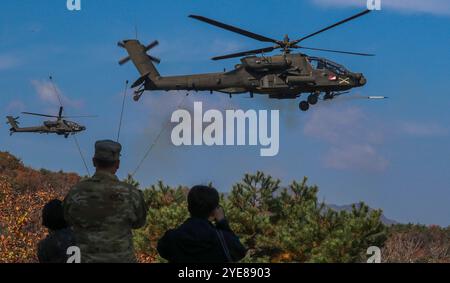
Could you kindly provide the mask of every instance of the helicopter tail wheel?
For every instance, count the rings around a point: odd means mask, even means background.
[[[308,97],[307,101],[310,105],[314,105],[317,104],[318,100],[318,98],[319,98],[317,94],[312,94]]]
[[[304,112],[309,110],[310,105],[309,104],[307,101],[304,101],[300,102],[299,106],[300,110],[304,111]]]
[[[138,102],[140,100],[141,96],[141,95],[136,94],[133,96],[133,100],[136,102]]]
[[[139,90],[135,92],[133,98],[134,101],[138,102],[141,98],[144,92],[144,91]]]

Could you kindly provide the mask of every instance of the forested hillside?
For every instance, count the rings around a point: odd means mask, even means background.
[[[386,262],[450,262],[450,228],[443,228],[435,226],[401,225],[385,226],[382,221],[382,211],[373,210],[363,203],[354,206],[350,209],[334,210],[317,199],[319,187],[309,185],[305,177],[287,186],[281,185],[281,181],[258,171],[255,175],[245,175],[242,181],[234,185],[227,194],[222,196],[222,204],[226,211],[232,227],[250,250],[243,262],[365,262],[367,258],[366,251],[369,246],[379,246],[382,250],[382,260]],[[77,174],[59,172],[55,173],[43,169],[38,171],[24,166],[20,160],[10,154],[0,152],[0,262],[36,262],[36,245],[46,232],[41,225],[40,213],[44,204],[54,198],[62,199],[70,188],[81,179]],[[135,232],[135,244],[140,262],[162,262],[155,249],[157,241],[167,229],[174,228],[188,217],[186,202],[187,187],[172,188],[161,182],[148,188],[142,188],[149,208],[146,227]],[[139,187],[138,182],[130,178],[125,180]]]

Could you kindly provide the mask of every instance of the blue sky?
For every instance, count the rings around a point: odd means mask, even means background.
[[[226,95],[199,93],[184,99],[182,107],[192,109],[194,101],[203,101],[204,108],[229,109],[280,109],[280,154],[272,158],[259,158],[259,147],[172,147],[170,140],[170,127],[165,131],[136,177],[144,186],[162,180],[171,185],[213,182],[221,191],[226,191],[246,173],[261,170],[282,179],[285,183],[308,176],[311,184],[319,185],[321,198],[330,203],[343,204],[364,201],[374,208],[382,208],[387,216],[402,222],[450,225],[450,92],[448,88],[450,55],[450,3],[445,0],[421,1],[384,0],[382,10],[305,41],[306,46],[376,53],[377,57],[365,58],[316,52],[308,54],[326,57],[343,64],[351,70],[364,73],[369,82],[364,88],[354,90],[353,94],[390,96],[387,101],[371,101],[348,97],[321,104],[306,113],[298,111],[298,101],[273,101],[264,96],[249,100],[245,94],[230,100]],[[79,120],[88,127],[88,131],[78,136],[84,154],[90,160],[95,140],[116,137],[124,80],[134,81],[139,75],[131,64],[119,68],[117,61],[126,55],[124,51],[116,46],[117,41],[134,37],[137,25],[139,39],[146,42],[157,39],[162,43],[151,53],[163,59],[158,68],[161,74],[170,75],[222,71],[224,67],[231,70],[238,60],[214,62],[208,58],[230,52],[263,47],[262,43],[212,27],[188,18],[188,14],[199,14],[280,39],[287,33],[294,39],[365,9],[364,1],[347,0],[265,1],[185,1],[105,1],[83,0],[81,12],[67,12],[65,0],[9,1],[1,2],[0,17],[0,110],[3,116],[24,111],[57,113],[58,104],[46,79],[51,73],[62,94],[68,114],[98,114],[99,119]],[[127,98],[122,137],[124,148],[121,176],[133,171],[140,159],[183,98],[185,93],[148,93],[138,104]],[[84,168],[72,139],[41,135],[9,135],[7,126],[2,123],[0,130],[0,150],[11,151],[33,167],[84,173]],[[21,117],[22,125],[40,123],[40,118]]]

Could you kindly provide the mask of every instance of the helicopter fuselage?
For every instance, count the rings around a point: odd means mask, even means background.
[[[193,75],[164,77],[160,75],[154,63],[159,64],[162,60],[147,53],[159,44],[157,40],[147,45],[143,45],[136,39],[117,42],[119,47],[126,49],[128,55],[119,61],[119,65],[124,65],[131,60],[142,76],[132,84],[132,88],[136,88],[134,99],[138,101],[146,90],[176,90],[222,92],[230,95],[249,92],[252,98],[255,93],[269,95],[270,98],[281,99],[295,99],[303,93],[310,93],[307,100],[300,102],[299,107],[302,111],[307,111],[311,105],[316,105],[319,99],[328,100],[340,95],[353,88],[364,86],[367,82],[362,73],[349,72],[345,67],[323,58],[310,57],[302,53],[291,53],[295,49],[301,49],[361,56],[375,56],[371,54],[302,46],[301,42],[370,13],[371,9],[367,9],[352,16],[295,40],[291,40],[287,34],[282,41],[256,33],[209,18],[199,15],[189,15],[189,17],[207,24],[271,45],[266,47],[213,57],[212,60],[221,60],[233,58],[242,58],[240,64],[236,65],[234,70],[227,72]],[[278,49],[282,50],[282,54],[268,57],[262,56]],[[324,93],[323,97],[319,96]]]
[[[45,121],[42,126],[30,127],[19,127],[17,123],[17,118],[8,117],[9,123],[12,127],[10,130],[11,134],[16,133],[31,133],[52,134],[63,135],[67,137],[72,134],[78,133],[87,129],[83,126],[71,121],[67,120]]]
[[[174,90],[199,91],[214,91],[231,94],[251,93],[268,95],[272,98],[284,99],[295,98],[304,93],[324,92],[328,93],[345,91],[355,87],[366,85],[366,80],[362,74],[350,72],[342,66],[323,58],[309,57],[300,53],[295,54],[286,54],[267,57],[255,56],[243,57],[240,64],[236,65],[234,70],[226,72],[180,76],[158,77],[145,82],[145,90],[163,90],[167,91]],[[311,62],[316,63],[314,67]]]

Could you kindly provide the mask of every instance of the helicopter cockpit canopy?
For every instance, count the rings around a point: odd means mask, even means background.
[[[67,121],[65,120],[64,122],[68,127],[73,128],[79,128],[79,125],[73,122],[69,121]]]
[[[58,126],[58,122],[56,121],[46,121],[45,120],[44,125],[49,128],[53,128]]]
[[[314,69],[321,70],[326,69],[331,71],[336,74],[345,75],[351,72],[348,70],[343,66],[339,64],[324,58],[316,57],[308,57],[308,59],[311,65]]]

